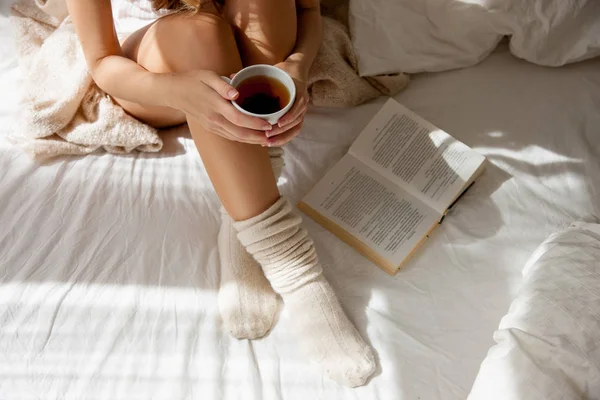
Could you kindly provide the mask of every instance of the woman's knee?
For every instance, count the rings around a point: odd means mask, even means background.
[[[180,72],[198,69],[208,69],[224,75],[235,72],[241,68],[242,64],[233,32],[229,24],[218,15],[203,12],[198,14],[180,13],[164,16],[143,30],[137,32],[128,38],[123,46],[127,56],[152,72]]]
[[[172,72],[182,72],[201,69],[211,70],[223,75],[228,75],[241,69],[242,65],[232,29],[223,19],[216,15],[205,13],[201,13],[194,15],[179,13],[161,18],[150,25],[132,34],[123,44],[123,50],[126,56],[139,64],[149,71],[157,73]],[[185,116],[181,111],[165,107],[143,105],[126,101],[121,99],[115,99],[127,112],[139,119],[155,127],[163,127],[176,125],[185,122]]]

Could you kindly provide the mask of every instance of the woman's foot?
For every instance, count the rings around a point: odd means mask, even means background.
[[[342,384],[352,387],[363,385],[373,373],[376,367],[372,350],[363,340],[344,312],[331,287],[322,274],[322,269],[318,261],[312,240],[307,236],[307,232],[300,226],[301,222],[300,217],[293,215],[290,203],[282,198],[260,215],[248,220],[234,223],[238,236],[247,249],[261,265],[274,290],[280,294],[289,310],[298,339],[312,361],[316,362],[330,378]]]
[[[218,239],[218,245],[221,263],[221,283],[218,297],[220,310],[226,329],[235,337],[239,339],[255,339],[264,336],[272,327],[275,321],[278,305],[277,295],[271,287],[257,261],[248,253],[237,237],[237,232],[233,226],[233,221],[225,209],[221,207],[221,226]],[[273,147],[268,149],[268,153],[272,170],[276,180],[280,177],[284,164],[283,156],[284,152],[282,148]]]
[[[218,238],[218,245],[221,264],[221,283],[218,296],[219,309],[226,329],[235,337],[239,339],[254,339],[262,337],[270,330],[274,323],[278,306],[278,298],[266,278],[260,266],[246,250],[237,238],[232,219],[225,210],[221,208],[221,226]]]
[[[322,276],[283,296],[284,301],[292,318],[292,322],[301,344],[311,360],[319,364],[327,376],[339,383],[351,387],[362,386],[375,370],[376,366],[372,350],[363,340],[352,323],[345,314],[336,296],[327,280]]]

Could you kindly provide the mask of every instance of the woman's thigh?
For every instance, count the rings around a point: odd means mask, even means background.
[[[295,0],[225,0],[225,4],[222,10],[222,15],[233,27],[244,66],[255,64],[275,64],[284,60],[292,51],[296,43],[297,31],[297,18]]]
[[[125,55],[148,70],[155,73],[178,72],[201,69],[212,70],[220,74],[230,74],[242,66],[236,42],[230,25],[221,17],[214,12],[203,11],[197,14],[181,13],[172,14],[161,18],[129,36],[122,45]],[[185,115],[181,111],[167,107],[151,106],[115,99],[129,113],[144,122],[156,127],[164,127],[177,125],[186,122]]]

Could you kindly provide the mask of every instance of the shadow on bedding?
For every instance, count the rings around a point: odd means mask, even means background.
[[[11,0],[5,1],[7,0],[0,2],[0,16],[10,17],[10,8],[12,4],[15,1]]]

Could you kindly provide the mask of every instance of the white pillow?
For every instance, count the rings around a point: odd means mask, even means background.
[[[600,399],[600,225],[580,223],[562,232],[553,235],[544,242],[529,260],[524,270],[524,283],[494,335],[497,344],[491,348],[482,364],[468,400],[525,400]]]
[[[511,52],[516,56],[537,64],[548,66],[557,66],[594,57],[600,55],[600,0],[350,0],[349,21],[352,40],[359,62],[359,70],[362,77],[388,73],[405,72],[411,73],[440,71],[474,65],[491,53],[503,36],[509,36]]]
[[[395,72],[405,72],[412,73],[428,71],[439,71],[469,66],[477,63],[485,58],[496,46],[503,36],[491,27],[487,9],[480,5],[458,0],[350,0],[349,23],[354,47],[359,60],[359,70],[362,77]]]
[[[503,0],[503,11],[494,13],[495,25],[506,27],[505,31],[511,35],[510,45],[511,51],[514,55],[534,63],[546,66],[558,66],[594,57],[600,55],[600,0]]]

